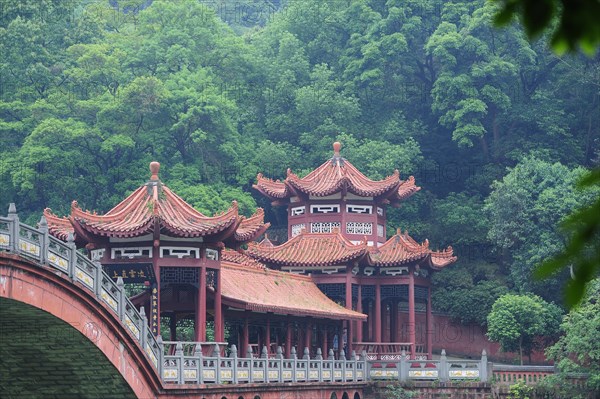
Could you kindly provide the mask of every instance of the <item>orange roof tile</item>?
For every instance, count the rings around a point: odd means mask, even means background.
[[[314,267],[345,264],[350,260],[359,258],[364,256],[368,253],[366,241],[360,244],[354,244],[338,232],[330,233],[308,233],[303,231],[285,243],[277,246],[250,243],[248,247],[247,254],[252,257],[261,261],[281,265]]]
[[[235,250],[227,248],[224,248],[221,253],[221,261],[227,262],[256,269],[262,270],[266,268],[265,265],[250,257],[241,250]]]
[[[373,264],[382,267],[391,266],[395,266],[419,260],[427,260],[432,268],[436,269],[440,269],[456,261],[457,257],[453,255],[452,247],[442,251],[433,251],[429,249],[429,244],[428,240],[420,244],[407,234],[408,232],[402,233],[398,230],[396,235],[393,236],[381,246],[377,248],[374,247],[370,249],[370,254]]]
[[[234,246],[254,240],[264,233],[270,225],[270,223],[264,223],[264,211],[262,208],[258,208],[254,214],[248,218],[242,218],[241,222],[238,226],[233,235],[227,242],[231,241]]]
[[[261,173],[257,177],[257,182],[253,187],[268,197],[274,200],[291,197],[299,192],[319,197],[330,195],[342,191],[346,191],[364,197],[389,197],[389,200],[402,200],[413,194],[421,188],[416,186],[413,176],[405,181],[400,180],[399,172],[395,170],[393,174],[382,180],[377,181],[369,179],[348,161],[339,155],[340,143],[334,143],[334,156],[303,178],[297,176],[288,169],[287,178],[282,182],[265,178]]]
[[[303,276],[266,269],[249,268],[244,266],[224,261],[221,266],[221,291],[224,303],[233,303],[233,306],[240,306],[247,310],[274,313],[342,320],[364,320],[367,316],[361,313],[346,309],[327,298],[311,280],[309,276]]]
[[[67,241],[69,234],[73,234],[74,230],[72,225],[69,219],[64,217],[60,217],[54,214],[50,208],[44,208],[43,215],[46,219],[48,226],[49,233],[53,236],[63,241]]]

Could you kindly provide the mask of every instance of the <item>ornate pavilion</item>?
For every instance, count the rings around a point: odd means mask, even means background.
[[[451,249],[435,252],[429,249],[428,242],[418,243],[400,230],[386,241],[386,206],[395,206],[420,189],[412,177],[402,182],[398,172],[380,181],[371,181],[340,155],[340,144],[334,143],[334,156],[302,179],[290,172],[283,182],[268,179],[259,174],[255,188],[277,205],[287,205],[289,241],[275,246],[264,234],[269,226],[260,207],[249,219],[239,215],[236,201],[226,212],[210,217],[198,212],[159,180],[159,163],[151,162],[151,178],[104,215],[82,210],[74,200],[69,217],[57,217],[49,208],[44,211],[51,235],[63,240],[74,240],[78,247],[87,249],[90,259],[100,262],[108,274],[127,283],[143,284],[147,289],[132,298],[133,303],[145,309],[152,331],[160,335],[160,319],[168,319],[172,341],[176,339],[176,320],[194,319],[195,341],[206,342],[208,321],[213,324],[214,342],[225,342],[225,325],[229,328],[229,340],[245,352],[267,346],[272,354],[281,345],[288,356],[292,347],[328,350],[366,350],[372,354],[397,353],[404,348],[414,357],[419,353],[432,355],[432,327],[430,274],[457,260]],[[417,342],[415,331],[415,312],[418,305],[426,310],[426,342]],[[403,324],[408,327],[407,342],[400,339]]]

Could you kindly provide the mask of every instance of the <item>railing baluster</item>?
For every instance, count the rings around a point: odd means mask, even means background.
[[[19,235],[20,225],[19,218],[16,209],[15,203],[10,203],[8,212],[9,226],[10,242],[9,247],[13,253],[20,253],[19,239]]]

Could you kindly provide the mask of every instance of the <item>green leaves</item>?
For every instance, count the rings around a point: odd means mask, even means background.
[[[534,347],[534,337],[539,336],[551,336],[557,333],[561,312],[555,305],[547,303],[537,296],[506,294],[496,300],[487,318],[488,326],[488,337],[492,340],[500,343],[503,351],[515,351],[519,350],[522,364],[522,355],[531,353]]]

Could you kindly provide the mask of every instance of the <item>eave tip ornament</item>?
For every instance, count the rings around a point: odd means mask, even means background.
[[[160,167],[160,163],[156,161],[154,161],[150,163],[149,168],[150,168],[151,174],[150,180],[159,180],[158,174],[159,174]]]
[[[336,142],[333,143],[333,148],[335,158],[340,156],[341,144],[341,143],[336,141]]]

